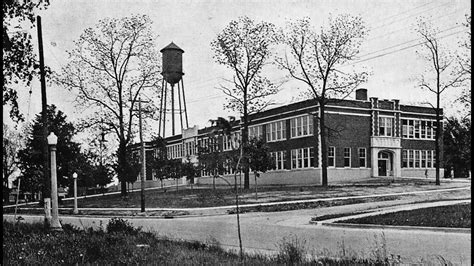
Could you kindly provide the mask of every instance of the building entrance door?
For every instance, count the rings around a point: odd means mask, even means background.
[[[378,172],[379,176],[387,176],[387,160],[378,160]]]

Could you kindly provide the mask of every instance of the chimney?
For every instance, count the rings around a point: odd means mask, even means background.
[[[367,89],[363,88],[361,88],[356,90],[356,100],[358,100],[367,101],[368,99],[367,93]]]

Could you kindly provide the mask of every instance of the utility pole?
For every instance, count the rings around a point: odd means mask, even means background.
[[[141,97],[139,97],[139,130],[140,134],[141,152],[141,180],[141,212],[145,212],[145,197],[144,193],[145,185],[146,163],[145,154],[145,148],[143,140],[142,123],[142,116],[141,101]]]
[[[41,91],[42,103],[42,112],[43,134],[43,171],[44,179],[43,198],[45,213],[45,223],[49,228],[51,221],[51,215],[50,196],[51,192],[50,190],[51,186],[50,179],[50,172],[49,159],[50,161],[48,142],[47,143],[48,131],[47,106],[46,88],[45,75],[44,65],[43,44],[42,36],[41,17],[37,15],[37,24],[38,44],[39,50],[40,72]]]

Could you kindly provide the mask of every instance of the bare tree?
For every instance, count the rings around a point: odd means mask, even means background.
[[[442,135],[442,125],[441,127],[442,113],[440,107],[440,103],[441,95],[445,90],[449,88],[461,86],[465,79],[465,75],[462,73],[456,73],[453,69],[456,57],[448,52],[446,48],[442,46],[439,40],[441,39],[440,30],[436,28],[425,19],[419,18],[415,32],[421,37],[422,45],[416,52],[421,58],[427,62],[426,71],[420,75],[418,86],[435,94],[436,96],[436,105],[430,105],[435,109],[436,119],[435,144],[436,174],[436,185],[440,185],[440,142]]]
[[[121,187],[122,196],[126,195],[126,176],[128,166],[127,157],[127,146],[133,140],[137,118],[136,105],[138,101],[139,94],[144,92],[157,98],[160,78],[159,53],[155,46],[155,37],[151,31],[151,21],[147,15],[126,17],[120,19],[108,18],[102,20],[93,28],[87,28],[75,43],[75,48],[69,52],[70,62],[62,70],[58,82],[71,91],[77,92],[77,105],[85,111],[83,127],[97,130],[101,125],[107,133],[113,133],[116,137],[119,144],[117,152],[117,172]],[[152,114],[155,109],[151,103],[146,103],[142,109],[144,114]],[[94,112],[87,111],[91,107]]]
[[[458,100],[467,109],[467,113],[466,117],[470,117],[471,113],[471,91],[470,89],[471,81],[471,24],[471,14],[466,15],[466,21],[462,24],[466,29],[466,36],[460,44],[461,52],[457,57],[458,64],[457,71],[462,74],[463,74],[466,82],[464,87]]]
[[[257,23],[245,16],[230,22],[210,45],[214,53],[214,58],[216,62],[230,68],[233,72],[233,78],[230,85],[220,87],[221,91],[227,96],[227,102],[224,107],[239,112],[242,117],[242,144],[245,153],[248,142],[248,135],[249,115],[262,110],[266,108],[271,102],[264,99],[268,96],[278,92],[278,87],[262,75],[262,70],[265,65],[269,63],[272,55],[271,46],[277,43],[278,37],[274,25],[266,22],[261,22]],[[249,173],[248,160],[245,155],[243,159],[244,177],[244,188],[249,188]]]
[[[305,18],[288,23],[283,35],[282,41],[290,52],[285,52],[285,57],[277,59],[277,63],[282,69],[287,70],[291,78],[303,82],[307,87],[312,98],[316,100],[319,106],[319,131],[321,143],[322,159],[322,186],[328,186],[327,171],[327,142],[328,130],[325,119],[325,105],[333,98],[343,99],[355,90],[361,84],[367,81],[369,75],[368,71],[344,68],[347,64],[356,59],[359,52],[359,48],[367,34],[367,30],[362,18],[342,13],[334,18],[330,17],[328,25],[317,32],[313,27],[309,18]]]

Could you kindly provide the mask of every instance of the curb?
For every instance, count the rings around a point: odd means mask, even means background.
[[[347,227],[363,229],[382,229],[405,230],[413,230],[432,231],[436,232],[457,233],[466,233],[471,234],[471,228],[459,228],[437,227],[432,227],[410,226],[400,226],[386,225],[364,224],[357,224],[341,223],[319,222],[322,226],[343,227]],[[310,224],[318,224],[317,221],[310,221]]]

